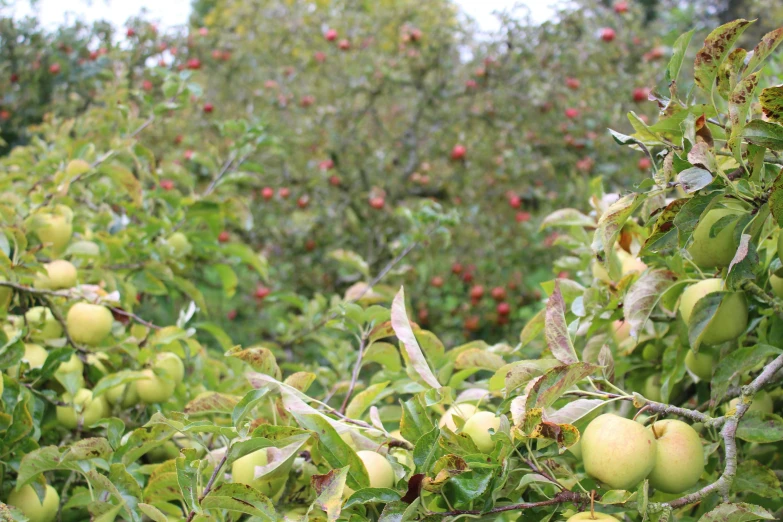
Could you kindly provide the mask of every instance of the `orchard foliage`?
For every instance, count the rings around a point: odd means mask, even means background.
[[[77,43],[64,47],[74,74],[36,102],[20,87],[8,104],[41,110],[21,115],[11,151],[0,160],[0,233],[1,513],[5,520],[195,521],[264,520],[576,520],[774,520],[783,509],[779,475],[783,419],[773,412],[783,365],[780,243],[783,92],[768,79],[779,73],[782,29],[768,34],[751,52],[735,47],[751,22],[740,20],[718,27],[692,55],[693,30],[674,41],[669,56],[634,46],[629,25],[642,29],[639,7],[594,6],[538,28],[507,19],[505,44],[472,40],[446,2],[283,2],[198,2],[191,34],[163,36],[141,19],[127,26],[122,44],[98,28],[66,31]],[[660,63],[665,89],[650,90],[659,118],[632,110],[623,129],[604,133],[624,106],[600,80],[639,78]],[[554,244],[569,251],[553,264],[558,278],[540,284],[548,300],[537,313],[535,285],[553,271],[517,275],[515,261],[524,256],[526,270],[551,258]],[[513,216],[579,205],[578,190],[589,190],[591,210],[557,209],[544,219]],[[634,193],[604,194],[603,182],[616,183],[633,181]],[[591,70],[590,76],[561,78],[569,67]],[[99,33],[105,58],[90,60]],[[553,228],[547,248],[531,247]],[[512,228],[495,222],[507,210]]]

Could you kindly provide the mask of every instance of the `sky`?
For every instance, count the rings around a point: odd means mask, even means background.
[[[123,25],[127,19],[139,13],[143,7],[147,9],[149,18],[160,21],[161,28],[185,24],[189,15],[191,0],[108,0],[45,0],[38,0],[38,13],[45,26],[55,26],[63,21],[67,13],[75,13],[80,17],[88,21],[106,19],[118,26]],[[534,20],[543,21],[551,16],[551,8],[558,0],[455,0],[467,14],[476,20],[481,30],[490,31],[497,27],[492,11],[512,8],[516,2],[529,8]],[[31,13],[29,0],[16,0],[15,14],[19,16]]]

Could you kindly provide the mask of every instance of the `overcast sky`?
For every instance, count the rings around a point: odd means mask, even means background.
[[[53,26],[62,22],[67,13],[73,13],[86,20],[106,19],[117,25],[122,25],[130,17],[138,14],[143,8],[147,8],[150,18],[160,21],[162,28],[186,23],[190,10],[190,0],[44,0],[38,0],[38,14],[46,26]],[[510,8],[516,3],[525,5],[531,10],[534,20],[543,21],[551,15],[551,6],[559,2],[555,0],[455,0],[469,15],[475,18],[482,30],[492,30],[497,26],[491,12]],[[17,0],[16,15],[30,14],[29,0]]]

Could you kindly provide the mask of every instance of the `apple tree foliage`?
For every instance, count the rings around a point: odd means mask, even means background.
[[[62,98],[0,161],[0,287],[2,396],[0,513],[4,520],[333,520],[555,520],[596,511],[634,520],[774,520],[783,508],[779,475],[783,419],[773,412],[783,369],[779,231],[783,212],[781,169],[783,92],[770,79],[780,72],[781,29],[768,34],[750,51],[735,46],[750,22],[738,19],[713,31],[693,55],[693,31],[674,41],[661,89],[651,92],[660,109],[656,122],[629,112],[627,131],[611,131],[613,153],[627,153],[634,191],[606,195],[601,180],[575,176],[562,156],[544,147],[520,151],[511,92],[494,105],[504,159],[515,163],[518,152],[540,167],[550,158],[552,190],[579,179],[590,192],[590,211],[581,211],[574,193],[571,207],[549,213],[540,227],[559,231],[552,241],[570,252],[553,263],[563,277],[541,284],[549,298],[538,314],[532,306],[518,342],[445,342],[412,313],[420,278],[406,263],[428,263],[423,251],[460,243],[453,198],[392,196],[407,191],[404,184],[380,187],[413,154],[464,191],[466,200],[492,206],[526,178],[520,162],[502,177],[493,201],[467,177],[488,167],[497,153],[464,162],[452,145],[464,142],[468,159],[480,138],[479,120],[451,121],[427,102],[412,106],[428,124],[420,130],[395,120],[388,100],[372,117],[423,136],[400,145],[404,155],[366,145],[368,186],[363,186],[357,143],[342,138],[351,109],[322,110],[343,119],[309,157],[294,131],[301,116],[285,113],[210,119],[221,108],[200,57],[187,55],[214,27],[184,37],[170,67],[148,65],[161,51],[152,26],[140,23],[126,33],[140,45],[106,50],[118,59],[87,83],[85,105],[72,112],[53,109],[76,98],[60,83]],[[695,483],[676,493],[662,493],[645,478],[621,490],[588,475],[579,456],[580,434],[597,414],[611,412],[634,424],[679,418],[697,431],[705,466]],[[311,253],[310,265],[276,259],[288,243],[266,239],[305,222],[324,220],[311,239],[352,233],[335,211],[375,200],[355,213],[356,227],[345,248]],[[331,190],[325,176],[346,161],[344,207],[323,204],[315,217],[299,186],[313,183],[313,196]],[[340,284],[329,281],[309,292],[294,283],[309,277],[305,267],[329,259],[339,264]],[[410,99],[449,88],[414,68],[389,84],[414,85]],[[272,199],[263,194],[277,169],[302,181],[275,185]],[[441,116],[467,133],[458,137],[433,125]],[[438,48],[410,54],[411,25],[403,54],[414,61]],[[649,179],[635,174],[639,157],[649,159]],[[236,13],[235,34],[257,28]],[[370,237],[372,257],[349,242]],[[567,25],[542,29],[539,49],[547,49],[546,31],[569,30]],[[271,201],[288,212],[269,224]],[[443,273],[451,268],[442,255],[428,261]],[[489,207],[467,209],[480,224]],[[496,62],[480,58],[488,82]],[[224,301],[243,296],[236,309],[224,310]],[[357,137],[372,135],[355,116]],[[280,2],[278,9],[299,9],[298,2]],[[240,51],[215,56],[224,65]],[[578,107],[607,118],[597,106]],[[283,47],[268,59],[287,56]],[[336,167],[319,168],[329,158]]]

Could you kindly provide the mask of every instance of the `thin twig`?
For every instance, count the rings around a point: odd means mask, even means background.
[[[227,450],[222,458],[216,466],[201,495],[199,496],[198,501],[199,505],[210,492],[222,468],[225,464],[227,460],[229,452]],[[196,510],[192,509],[189,513],[187,518],[187,522],[191,522],[196,514]]]
[[[347,406],[355,387],[361,367],[363,358],[363,353],[365,348],[366,334],[362,333],[360,337],[359,348],[356,362],[353,369],[350,384],[345,397],[339,410],[341,413],[345,413]]]
[[[161,327],[143,319],[136,315],[132,313],[116,307],[109,307],[110,310],[115,313],[129,318],[142,325],[158,330],[159,330],[163,327]]]
[[[427,515],[434,515],[440,517],[445,517],[467,515],[481,515],[498,513],[543,507],[566,503],[572,503],[576,504],[590,501],[589,497],[582,494],[569,491],[561,491],[551,499],[537,502],[525,502],[497,507],[485,511],[477,510],[455,510],[444,512],[434,513],[427,513]]]

